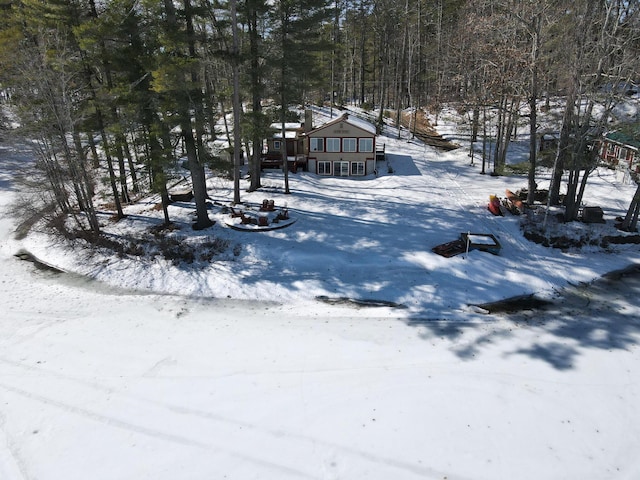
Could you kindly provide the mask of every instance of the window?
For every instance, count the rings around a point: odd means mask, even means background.
[[[337,176],[349,176],[349,162],[341,161],[337,161],[339,162],[334,162],[335,174]]]
[[[356,147],[357,143],[355,138],[343,138],[343,152],[357,152]]]
[[[626,160],[627,156],[627,148],[620,148],[618,158],[621,160]]]
[[[322,138],[310,138],[310,151],[313,152],[323,152],[324,150],[324,139]]]
[[[365,175],[365,162],[357,161],[359,162],[353,162],[351,165],[352,171],[352,175]]]
[[[280,151],[281,149],[281,141],[279,140],[274,140],[273,143],[273,147],[274,151]]]
[[[340,152],[340,138],[327,138],[326,141],[326,151],[329,152]]]
[[[369,138],[360,138],[359,141],[359,151],[362,152],[373,152],[373,139]]]
[[[331,175],[331,162],[327,161],[319,161],[317,164],[317,173],[320,175]]]

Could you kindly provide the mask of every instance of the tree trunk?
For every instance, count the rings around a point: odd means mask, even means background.
[[[126,204],[130,202],[127,184],[127,178],[125,164],[124,153],[122,147],[118,139],[121,135],[116,135],[116,146],[115,144],[116,156],[118,161],[119,175],[119,179],[121,195],[121,201]]]
[[[289,173],[287,152],[286,139],[286,135],[285,116],[284,103],[283,105],[281,127],[282,138],[281,145],[282,161],[283,175],[284,173],[285,194],[290,194],[289,181]]]
[[[206,122],[202,92],[203,87],[200,76],[200,65],[192,63],[190,69],[191,83],[188,95],[190,102],[190,108],[194,113],[194,122],[195,138],[198,155],[198,161],[203,167],[206,163],[209,156],[204,144],[205,130],[204,126]],[[188,50],[190,59],[194,61],[198,58],[192,12],[191,0],[183,0],[187,39]]]
[[[128,141],[127,136],[123,134],[122,137],[122,147],[126,156],[129,170],[129,174],[131,178],[133,192],[137,194],[140,190],[134,161]]]
[[[88,141],[92,156],[92,165],[94,169],[98,169],[100,165],[100,161],[95,141],[93,132],[89,131],[86,135],[87,135],[87,141]]]
[[[68,168],[69,176],[72,183],[80,210],[84,212],[89,225],[89,229],[96,234],[100,234],[100,227],[89,191],[87,187],[87,177],[83,168],[82,161],[81,144],[79,150],[72,149],[67,140],[67,133],[61,129],[60,134],[60,141]],[[79,135],[72,131],[71,133],[75,143],[80,141]],[[70,118],[66,118],[66,124],[71,125]]]
[[[640,210],[640,183],[639,183],[633,198],[631,202],[625,217],[620,227],[623,231],[636,231],[637,227],[637,223]]]
[[[55,153],[51,140],[43,135],[38,144],[38,155],[43,169],[50,186],[55,201],[61,213],[68,213],[71,209],[68,192],[65,187],[62,172],[62,168]]]
[[[149,149],[151,157],[150,165],[151,167],[151,182],[152,190],[160,193],[164,220],[164,225],[167,226],[171,223],[168,211],[168,206],[170,202],[166,184],[166,175],[163,166],[163,162],[161,148],[158,140],[154,131],[155,130],[153,126],[149,124]]]
[[[401,136],[402,124],[401,126],[402,111],[404,106],[403,101],[404,86],[406,65],[406,57],[405,50],[407,39],[407,28],[405,24],[402,48],[401,50],[400,57],[396,64],[396,87],[395,91],[396,95],[396,124],[398,131],[397,137],[399,140]]]
[[[87,171],[88,159],[82,143],[82,138],[80,132],[74,129],[73,134],[74,145],[77,152],[80,163],[81,170],[84,181],[86,186],[85,187],[90,198],[94,197],[95,192],[95,184],[93,180],[89,176]]]
[[[566,155],[570,148],[570,135],[573,123],[575,102],[575,94],[572,88],[566,99],[565,112],[564,110],[562,125],[555,158],[548,198],[548,205],[558,205],[560,196],[560,188],[565,165]]]
[[[564,201],[565,211],[565,221],[573,221],[577,215],[578,207],[576,204],[576,193],[578,188],[579,176],[579,170],[576,165],[577,161],[577,155],[572,151],[571,166],[567,183],[567,189]]]
[[[196,208],[196,221],[193,227],[196,230],[201,230],[210,227],[213,223],[208,216],[206,201],[207,196],[206,187],[206,179],[203,165],[199,161],[196,143],[191,126],[191,122],[186,118],[187,113],[183,112],[183,120],[181,126],[192,182],[192,186]]]
[[[365,101],[365,84],[366,64],[366,60],[367,56],[365,51],[366,39],[366,35],[367,29],[365,25],[365,18],[364,11],[363,0],[360,0],[360,15],[361,23],[360,27],[361,31],[359,51],[360,71],[360,107]]]
[[[233,204],[240,204],[240,190],[241,144],[240,119],[241,109],[239,92],[240,88],[239,81],[239,69],[238,65],[239,61],[238,35],[236,6],[237,0],[231,0],[231,17],[233,37],[232,42],[233,93],[234,137],[233,149],[234,163],[233,175],[234,183],[234,197]]]
[[[472,120],[471,143],[475,143],[478,139],[479,125],[480,109],[478,104],[476,104],[473,109]]]
[[[261,173],[262,135],[261,115],[262,113],[262,100],[260,80],[259,36],[258,32],[257,13],[253,7],[249,13],[249,20],[250,64],[250,73],[252,104],[252,117],[253,125],[252,140],[253,146],[250,164],[250,184],[249,191],[253,191],[258,190],[261,186]]]
[[[286,97],[286,91],[285,84],[288,80],[286,74],[286,68],[289,61],[288,56],[288,52],[286,51],[288,26],[289,20],[284,10],[281,11],[281,45],[283,50],[282,63],[280,66],[280,79],[281,101],[281,130],[282,136],[281,143],[282,165],[284,178],[285,194],[290,194],[289,181],[289,177],[286,140],[286,113],[288,106],[288,100]]]
[[[483,129],[482,152],[482,165],[481,174],[486,174],[487,152],[487,126],[486,109],[486,105],[483,105]]]
[[[97,116],[98,126],[102,140],[109,177],[111,187],[118,219],[121,219],[125,217],[123,212],[118,189],[117,181],[113,164],[113,161],[110,152],[110,145],[105,131],[101,113],[99,109],[97,111]]]
[[[191,176],[193,193],[196,206],[196,221],[192,227],[196,230],[202,230],[214,224],[208,217],[207,204],[206,178],[203,164],[204,156],[204,148],[198,149],[198,145],[202,140],[201,108],[196,108],[196,137],[194,137],[190,111],[190,97],[196,104],[201,97],[197,92],[201,87],[198,82],[196,70],[199,66],[191,64],[191,85],[183,86],[186,98],[178,101],[177,108],[185,147]],[[187,35],[186,42],[187,52],[191,60],[196,60],[191,12],[191,4],[189,0],[183,0],[187,29]],[[175,8],[172,0],[164,0],[167,28],[171,31],[179,31]]]
[[[579,207],[582,203],[583,198],[589,176],[592,172],[591,168],[584,171],[576,197],[576,201],[577,209],[579,209]],[[577,216],[577,210],[574,216],[574,220]]]
[[[530,113],[529,124],[529,135],[530,133],[529,147],[528,193],[526,201],[528,205],[533,205],[535,197],[535,192],[537,188],[537,184],[535,179],[537,150],[537,112],[538,90],[538,62],[540,42],[540,17],[536,16],[533,21],[533,31],[531,60],[532,64],[531,71],[531,82],[529,102]]]
[[[510,103],[506,97],[504,103],[505,109],[502,121],[504,123],[501,128],[501,136],[497,150],[496,160],[494,165],[497,167],[497,173],[502,174],[506,163],[506,157],[509,145],[510,145],[517,119],[517,99],[512,96]]]
[[[503,95],[500,99],[496,137],[496,143],[494,149],[494,163],[493,174],[501,174],[503,165],[501,163],[501,159],[503,158],[502,153],[504,146],[505,138],[508,138],[507,127],[506,123],[507,113],[507,97]]]
[[[378,118],[377,123],[377,133],[380,134],[383,132],[384,126],[384,112],[385,108],[386,82],[386,62],[382,62],[382,68],[380,76],[380,102]]]

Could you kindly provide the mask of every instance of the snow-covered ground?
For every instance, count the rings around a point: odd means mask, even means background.
[[[526,177],[496,177],[480,174],[479,158],[471,165],[464,139],[457,131],[456,138],[463,146],[451,152],[441,152],[418,142],[398,138],[392,130],[389,136],[380,137],[377,142],[386,144],[388,163],[379,166],[379,175],[360,178],[320,177],[307,173],[290,175],[291,195],[284,195],[281,171],[266,172],[261,191],[241,194],[241,199],[256,211],[264,199],[273,199],[277,209],[286,207],[296,222],[285,229],[268,232],[238,232],[226,226],[232,219],[228,209],[233,198],[231,182],[212,177],[208,188],[213,204],[210,215],[217,225],[203,233],[191,231],[194,203],[176,203],[170,207],[170,217],[182,228],[169,234],[185,245],[197,245],[214,239],[228,243],[228,248],[212,262],[207,259],[188,264],[157,258],[146,262],[138,257],[91,253],[81,245],[69,250],[45,235],[33,234],[20,244],[33,254],[65,270],[89,276],[121,288],[200,297],[262,300],[287,304],[301,312],[313,312],[319,296],[389,302],[406,308],[377,311],[390,316],[413,319],[467,319],[468,306],[531,293],[547,298],[568,283],[586,282],[637,261],[639,246],[617,246],[613,252],[596,249],[563,252],[526,241],[520,229],[520,216],[491,216],[486,207],[491,193],[503,197],[506,187],[514,191],[527,186]],[[618,182],[616,171],[601,169],[593,174],[584,204],[604,207],[608,226],[591,225],[591,231],[604,228],[615,235],[614,218],[625,214],[636,187]],[[104,230],[116,240],[145,231],[162,220],[157,197],[152,197],[126,208],[127,219],[113,224],[110,212],[103,215]],[[495,235],[502,247],[499,257],[478,251],[448,259],[432,253],[432,248],[469,232]],[[528,146],[513,144],[511,158],[518,158]],[[543,189],[549,184],[549,174],[541,171],[538,182]],[[441,123],[444,132],[452,127]],[[585,230],[585,225],[577,224],[575,228]]]
[[[481,176],[464,148],[444,154],[414,142],[383,137],[393,172],[360,179],[320,178],[303,173],[290,176],[293,195],[283,195],[280,173],[266,174],[263,191],[241,196],[253,206],[270,197],[298,220],[288,228],[270,232],[238,232],[225,226],[231,217],[222,210],[233,198],[227,182],[211,180],[214,226],[207,234],[229,241],[229,249],[216,262],[174,265],[169,261],[89,255],[37,232],[20,241],[12,236],[17,221],[2,213],[0,228],[0,480],[267,479],[631,479],[640,477],[640,417],[635,410],[640,398],[640,309],[638,276],[625,277],[619,282],[599,281],[589,288],[571,286],[638,262],[638,246],[562,252],[525,241],[515,216],[493,217],[486,211],[487,196],[527,186],[524,178]],[[603,206],[608,222],[625,211],[634,189],[617,181],[615,172],[600,170],[592,180],[585,203]],[[447,259],[431,252],[432,246],[458,238],[461,232],[493,233],[503,246],[499,256],[477,251]],[[548,308],[511,315],[488,315],[472,305],[530,293],[555,301]],[[15,194],[11,170],[25,159],[25,153],[0,143],[0,203],[7,206]],[[121,238],[158,214],[152,201],[129,208],[127,219],[104,229]],[[184,243],[201,241],[188,227],[193,205],[172,205],[171,217],[185,227],[177,234]],[[40,270],[12,256],[22,248],[72,273],[60,274]],[[317,296],[388,302],[401,307],[319,302]]]

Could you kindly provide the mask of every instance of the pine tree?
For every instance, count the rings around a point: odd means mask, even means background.
[[[271,38],[275,53],[269,60],[277,70],[275,77],[275,87],[280,105],[280,117],[282,140],[282,166],[284,173],[285,193],[290,194],[285,132],[288,108],[293,104],[306,104],[308,89],[317,73],[318,62],[314,54],[320,51],[328,51],[332,47],[319,35],[325,23],[334,16],[328,0],[276,0],[272,6],[270,18],[272,27]]]
[[[240,13],[245,17],[248,31],[249,59],[248,73],[249,81],[248,89],[252,107],[247,119],[247,125],[245,129],[248,133],[253,146],[249,163],[250,183],[249,191],[255,191],[261,187],[261,165],[262,143],[268,132],[269,122],[262,109],[262,102],[265,89],[264,82],[264,72],[263,61],[264,53],[262,52],[264,39],[260,30],[260,21],[266,14],[269,9],[265,0],[247,0],[241,7]]]
[[[162,94],[169,109],[174,113],[180,128],[186,150],[196,208],[196,221],[192,228],[199,230],[207,228],[213,224],[208,215],[206,181],[204,167],[207,157],[203,142],[203,124],[204,120],[202,96],[202,87],[199,76],[199,60],[196,48],[196,40],[193,25],[194,10],[189,0],[183,0],[183,12],[178,12],[172,0],[163,0],[163,19],[160,23],[162,43],[161,48],[158,52],[158,67],[153,73],[153,87],[155,91]]]

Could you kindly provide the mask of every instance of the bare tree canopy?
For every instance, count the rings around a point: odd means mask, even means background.
[[[529,193],[535,190],[539,108],[554,97],[566,99],[555,162],[550,201],[557,204],[563,173],[570,172],[565,201],[567,220],[575,218],[589,173],[595,164],[591,140],[606,125],[612,108],[624,93],[610,86],[638,81],[640,50],[640,2],[636,0],[561,1],[451,0],[336,0],[275,1],[147,0],[52,0],[5,0],[0,3],[0,86],[3,102],[10,104],[26,132],[41,144],[41,168],[50,199],[60,212],[82,212],[83,224],[90,230],[100,230],[92,212],[92,196],[99,182],[106,182],[117,218],[123,217],[122,205],[146,190],[160,193],[166,213],[168,172],[185,157],[196,204],[195,228],[209,227],[205,168],[236,176],[235,200],[239,201],[239,169],[242,151],[249,159],[250,190],[260,189],[260,156],[271,122],[284,122],[292,108],[313,104],[335,107],[348,104],[377,111],[379,126],[386,115],[401,123],[401,111],[425,109],[437,117],[442,105],[451,101],[470,114],[474,142],[481,130],[491,136],[491,145],[483,147],[483,160],[493,159],[493,173],[500,174],[520,118],[529,119]],[[214,146],[223,124],[229,151],[221,151]],[[286,152],[282,152],[285,190],[289,191]]]

